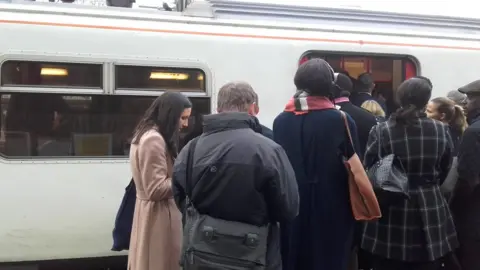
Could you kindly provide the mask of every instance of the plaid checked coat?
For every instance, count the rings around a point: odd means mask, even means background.
[[[453,156],[452,142],[447,126],[440,122],[426,118],[423,113],[408,126],[395,125],[394,120],[390,119],[371,129],[367,146],[364,162],[366,168],[371,167],[378,159],[378,147],[381,147],[381,156],[385,156],[393,152],[406,170],[409,179],[410,189],[410,199],[396,205],[392,205],[382,211],[383,216],[380,220],[366,223],[361,243],[361,248],[380,257],[409,262],[420,262],[433,261],[442,257],[457,247],[458,243],[453,220],[446,201],[439,188],[439,184],[444,180],[450,168]],[[381,136],[380,145],[377,134]]]

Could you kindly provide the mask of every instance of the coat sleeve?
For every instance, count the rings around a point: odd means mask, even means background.
[[[370,131],[369,136],[366,147],[363,163],[364,163],[364,167],[368,169],[369,168],[375,164],[378,160],[379,159],[378,154],[378,150],[380,146],[377,134],[377,126],[373,126],[371,130]]]
[[[469,127],[465,132],[459,146],[458,153],[458,167],[457,167],[459,179],[457,184],[463,193],[468,193],[474,189],[479,182],[480,170],[480,141],[477,132]]]
[[[443,184],[452,166],[453,158],[453,141],[448,127],[446,125],[444,130],[447,142],[445,149],[440,159],[440,173],[439,177],[440,181],[440,184]]]
[[[172,186],[173,196],[176,204],[179,210],[183,213],[185,205],[186,194],[185,190],[186,180],[186,166],[187,162],[188,150],[191,146],[191,141],[184,146],[178,155],[173,167]]]
[[[141,177],[142,185],[144,186],[146,195],[148,200],[155,201],[165,200],[166,199],[171,198],[172,194],[171,187],[171,179],[167,175],[167,166],[165,142],[161,136],[149,136],[147,135],[145,139],[140,142],[138,150],[139,165],[141,173]]]
[[[272,175],[266,183],[265,194],[266,201],[270,215],[270,220],[278,222],[292,220],[298,215],[299,207],[299,196],[297,183],[294,171],[284,150],[279,145],[273,153],[272,162],[270,167]]]

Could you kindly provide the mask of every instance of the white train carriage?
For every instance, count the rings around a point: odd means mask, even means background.
[[[477,78],[480,67],[479,19],[393,13],[344,8],[297,6],[212,0],[191,2],[183,12],[107,7],[96,7],[71,4],[0,1],[0,94],[1,98],[0,187],[0,262],[4,263],[115,256],[127,253],[111,252],[111,234],[114,218],[126,185],[130,179],[126,147],[135,123],[152,100],[164,91],[180,91],[192,98],[194,109],[191,125],[185,136],[200,129],[199,116],[215,111],[216,89],[229,80],[245,80],[252,84],[259,94],[261,111],[260,120],[268,127],[294,92],[293,75],[300,61],[314,57],[325,58],[334,68],[346,70],[354,77],[363,72],[371,72],[379,89],[388,97],[403,79],[420,73],[431,78],[434,85],[434,95],[439,96]]]

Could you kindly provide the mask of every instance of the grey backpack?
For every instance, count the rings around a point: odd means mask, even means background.
[[[192,142],[188,151],[186,170],[186,201],[184,214],[183,242],[181,259],[180,263],[184,270],[244,270],[248,269],[259,270],[264,270],[266,265],[268,225],[261,227],[244,223],[223,220],[199,213],[191,200],[192,188],[192,181],[191,177],[192,173],[193,156],[198,138],[192,140]],[[213,165],[210,169],[214,169]]]

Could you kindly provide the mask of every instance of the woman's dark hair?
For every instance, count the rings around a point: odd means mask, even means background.
[[[426,77],[418,75],[419,76],[415,76],[412,78],[417,78],[425,80],[430,86],[433,90],[433,85],[430,79]]]
[[[437,105],[437,111],[445,115],[445,121],[447,121],[450,127],[461,134],[466,129],[467,125],[466,118],[463,111],[463,108],[455,104],[455,102],[445,97],[439,97],[431,100],[431,102]]]
[[[424,78],[414,77],[404,81],[400,84],[397,90],[397,101],[401,107],[392,115],[392,119],[399,124],[409,124],[411,119],[412,120],[419,116],[419,113],[423,112],[431,96],[432,91],[432,87],[431,83],[428,79]]]
[[[143,117],[139,122],[134,130],[132,144],[138,144],[143,134],[152,128],[156,128],[166,142],[167,149],[170,155],[175,159],[178,153],[179,135],[179,120],[184,110],[192,107],[192,104],[188,98],[180,93],[174,92],[166,92],[154,100],[150,106],[146,111]]]
[[[299,66],[295,75],[294,80],[295,85],[298,90],[302,90],[313,96],[322,96],[332,98],[333,96],[334,72],[330,65],[324,60],[319,58],[315,58],[305,62]]]

